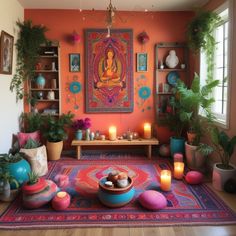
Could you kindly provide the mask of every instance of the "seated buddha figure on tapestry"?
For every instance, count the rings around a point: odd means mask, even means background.
[[[108,87],[106,88],[111,88],[117,86],[122,86],[122,81],[118,72],[118,68],[117,61],[115,57],[115,53],[113,49],[111,48],[109,48],[106,52],[105,58],[102,61],[102,72],[100,78],[100,79],[97,83],[97,88]]]

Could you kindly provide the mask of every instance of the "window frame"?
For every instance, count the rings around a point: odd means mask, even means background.
[[[219,14],[228,8],[228,65],[227,67],[228,81],[227,96],[226,115],[224,120],[220,120],[217,116],[217,114],[213,112],[213,115],[215,115],[217,119],[213,122],[218,126],[225,129],[229,129],[230,119],[230,115],[231,93],[232,67],[232,54],[233,44],[232,46],[233,40],[233,13],[233,0],[229,0],[221,4],[217,9],[213,10],[218,14]],[[201,62],[203,60],[205,60],[205,56],[204,51],[200,53],[200,74],[201,77],[203,69],[201,69],[204,64],[204,63]],[[201,84],[202,85],[206,84],[205,83],[205,79],[204,82],[202,79]],[[200,117],[205,115],[200,113]],[[219,115],[218,115],[219,118],[221,116]],[[215,69],[214,72],[215,74]]]

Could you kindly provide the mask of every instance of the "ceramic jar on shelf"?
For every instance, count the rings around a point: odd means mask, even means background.
[[[36,79],[36,84],[38,88],[43,89],[45,87],[46,81],[44,76],[40,73]]]

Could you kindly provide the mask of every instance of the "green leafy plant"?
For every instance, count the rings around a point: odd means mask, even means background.
[[[201,137],[203,136],[206,128],[205,126],[210,124],[213,122],[214,118],[211,111],[211,106],[214,101],[213,97],[211,95],[212,91],[217,85],[219,81],[216,80],[209,82],[204,86],[200,87],[200,78],[196,72],[190,88],[187,88],[184,82],[180,81],[178,82],[176,87],[172,89],[173,95],[170,99],[170,106],[171,108],[162,124],[169,126],[170,130],[174,132],[176,137],[181,137],[183,130],[189,129],[197,134],[194,141],[194,145],[199,145]],[[206,119],[201,118],[199,115],[199,109],[203,112],[206,117]]]
[[[211,128],[211,138],[213,146],[214,151],[218,154],[221,160],[221,163],[219,167],[223,169],[232,169],[232,167],[230,165],[230,161],[232,154],[233,154],[236,143],[236,136],[234,136],[231,138],[223,131],[218,131],[220,130],[216,127],[215,126],[212,130]]]
[[[40,142],[37,141],[30,138],[30,140],[29,138],[24,146],[24,149],[32,149],[37,148],[41,146]]]
[[[29,172],[28,175],[29,179],[27,183],[28,185],[32,185],[38,182],[39,177],[38,174],[37,174],[33,171]]]
[[[0,163],[5,163],[3,162],[10,163],[15,163],[23,159],[24,155],[23,153],[18,153],[14,154],[10,153],[7,154],[7,153],[3,154],[0,154]]]
[[[17,42],[16,41],[17,57],[16,72],[11,82],[10,87],[10,91],[16,91],[16,101],[23,99],[24,95],[24,82],[34,78],[34,69],[36,64],[38,60],[39,52],[40,45],[47,42],[45,35],[45,33],[47,30],[45,26],[41,25],[33,25],[31,19],[23,22],[18,21],[16,24],[19,28],[19,36]]]
[[[34,132],[41,129],[43,124],[43,122],[42,115],[38,113],[22,113],[20,117],[20,121],[21,127],[22,130],[27,133]]]
[[[216,41],[213,35],[213,33],[216,28],[219,24],[221,20],[220,16],[216,13],[211,11],[199,11],[195,17],[193,19],[188,25],[187,30],[187,35],[189,46],[193,51],[198,53],[201,49],[202,50],[204,51],[206,55],[207,65],[207,80],[209,81],[213,80],[214,57],[214,53],[216,44]]]
[[[43,134],[46,139],[50,142],[58,142],[67,139],[67,135],[66,128],[70,126],[72,124],[72,120],[74,116],[74,114],[73,114],[69,112],[69,113],[61,115],[59,118],[54,117],[49,115],[50,116],[45,117],[44,121],[44,125]]]
[[[9,184],[14,183],[17,189],[18,187],[19,189],[19,184],[17,180],[12,176],[10,174],[8,170],[6,169],[4,169],[0,168],[0,181],[7,182],[11,183]]]
[[[196,146],[200,145],[200,141],[205,132],[209,130],[213,123],[214,119],[211,109],[211,107],[215,100],[212,95],[213,89],[217,86],[219,82],[218,80],[214,80],[201,87],[200,84],[200,79],[199,74],[195,73],[191,86],[189,89],[185,86],[185,84],[181,82],[178,84],[176,89],[178,94],[179,99],[185,113],[190,114],[186,118],[187,125],[188,131],[196,134],[194,141],[192,144]],[[204,118],[199,115],[199,111],[206,117]]]

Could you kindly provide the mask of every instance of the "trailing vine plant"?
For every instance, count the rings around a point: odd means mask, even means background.
[[[17,55],[16,72],[12,79],[10,86],[10,90],[16,92],[16,101],[23,99],[25,94],[24,89],[24,82],[34,78],[34,69],[38,59],[39,53],[40,45],[47,42],[45,35],[45,33],[47,30],[45,26],[41,25],[33,25],[31,19],[23,22],[18,21],[16,24],[19,28],[19,36],[16,45]]]
[[[189,46],[195,53],[197,53],[201,50],[206,53],[207,67],[207,81],[209,82],[213,80],[214,59],[214,55],[216,43],[216,41],[213,35],[213,33],[216,28],[220,23],[221,19],[219,15],[217,13],[210,11],[199,11],[192,21],[188,24],[187,33],[188,40]]]

